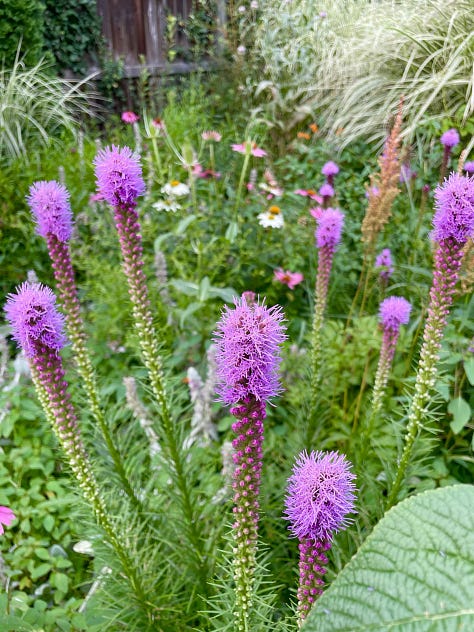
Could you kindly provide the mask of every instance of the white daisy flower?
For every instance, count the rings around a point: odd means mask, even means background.
[[[154,209],[158,211],[175,212],[181,209],[181,205],[176,202],[176,201],[172,199],[166,200],[160,200],[152,205]]]
[[[263,227],[282,228],[284,224],[283,216],[279,207],[277,206],[271,206],[268,210],[258,215],[259,224],[263,226]]]
[[[179,181],[174,180],[168,183],[167,183],[162,187],[161,192],[170,197],[178,198],[182,197],[186,197],[190,192],[189,186]]]

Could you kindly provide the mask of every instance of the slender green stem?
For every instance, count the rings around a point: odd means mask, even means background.
[[[422,427],[423,421],[428,412],[428,406],[431,392],[435,384],[437,373],[436,365],[449,310],[452,303],[459,268],[461,264],[461,245],[451,239],[446,239],[438,245],[435,255],[433,282],[430,292],[430,302],[424,332],[423,340],[413,396],[408,413],[408,420],[403,450],[395,478],[387,502],[388,507],[394,505],[397,500],[411,457],[415,440]]]
[[[65,313],[67,331],[73,351],[74,358],[78,372],[83,381],[84,387],[91,412],[99,427],[116,470],[125,491],[136,509],[142,512],[144,507],[133,489],[125,470],[121,456],[113,440],[103,411],[100,405],[96,377],[86,345],[86,337],[70,254],[69,245],[58,240],[56,236],[49,234],[47,238],[48,247],[58,289],[59,299]]]
[[[246,145],[248,144],[249,146],[246,151],[240,177],[236,195],[236,199],[233,213],[234,219],[237,222],[241,199],[242,191],[250,159],[251,152],[250,141],[246,141]]]
[[[159,184],[161,184],[162,175],[163,175],[162,163],[160,154],[156,137],[152,136],[151,139],[153,151],[157,167],[158,178],[157,179]]]

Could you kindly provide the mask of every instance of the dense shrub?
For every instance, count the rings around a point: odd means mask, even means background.
[[[27,65],[35,65],[43,55],[43,48],[44,4],[39,0],[3,0],[0,4],[0,60],[6,68],[12,66],[14,62],[20,42],[21,42],[20,54]]]
[[[92,0],[46,0],[45,23],[44,39],[46,48],[51,51],[54,56],[58,70],[62,72],[68,70],[77,75],[82,75],[86,73],[92,55],[97,51],[100,35],[100,21],[97,11],[96,1]]]

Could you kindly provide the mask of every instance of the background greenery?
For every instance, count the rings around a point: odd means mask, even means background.
[[[295,596],[297,542],[288,538],[282,502],[294,455],[303,448],[343,450],[353,462],[358,476],[359,500],[356,523],[337,538],[330,557],[328,583],[332,582],[369,534],[383,511],[385,482],[392,472],[403,432],[403,416],[412,386],[431,277],[432,252],[429,238],[433,201],[442,155],[440,133],[455,125],[463,138],[451,161],[455,169],[460,149],[469,145],[474,123],[447,108],[418,122],[411,142],[405,144],[404,162],[417,174],[401,185],[392,216],[377,245],[392,248],[396,271],[385,293],[405,296],[414,304],[412,320],[401,336],[381,418],[377,420],[373,438],[375,448],[362,463],[356,434],[368,411],[381,337],[377,324],[378,304],[385,295],[373,275],[367,305],[344,331],[362,265],[361,224],[367,204],[365,195],[370,173],[376,171],[378,145],[367,142],[367,135],[348,143],[337,134],[325,135],[325,109],[317,105],[283,124],[296,105],[283,80],[271,99],[247,91],[251,63],[256,71],[275,72],[256,55],[214,74],[200,73],[169,85],[165,94],[157,94],[145,75],[135,93],[140,122],[143,166],[148,189],[139,206],[154,316],[161,332],[172,390],[179,394],[176,405],[177,431],[188,435],[192,412],[185,380],[188,367],[195,366],[204,377],[207,367],[205,356],[224,302],[249,289],[285,310],[289,339],[284,349],[283,394],[267,412],[261,539],[266,547],[261,557],[262,629],[286,629]],[[31,183],[43,179],[63,180],[70,191],[76,226],[72,249],[89,338],[110,423],[138,488],[154,485],[160,490],[150,507],[151,516],[167,515],[137,556],[146,572],[154,575],[156,593],[163,601],[164,630],[230,629],[227,526],[232,512],[228,493],[214,500],[223,486],[221,446],[232,437],[230,415],[218,403],[211,404],[219,440],[189,451],[189,468],[199,500],[200,530],[208,540],[209,604],[198,600],[189,559],[175,543],[186,546],[165,471],[156,470],[146,438],[127,408],[122,376],[133,375],[150,416],[154,415],[135,338],[110,208],[89,198],[95,191],[92,161],[100,145],[136,143],[135,132],[115,115],[76,116],[80,123],[50,129],[45,147],[35,134],[26,135],[22,155],[4,157],[0,171],[0,255],[2,295],[9,293],[33,269],[42,283],[54,284],[45,244],[36,234],[24,199]],[[3,629],[88,630],[123,629],[136,624],[118,572],[108,576],[109,555],[101,548],[99,535],[74,489],[26,374],[18,374],[13,343],[9,342],[4,381],[0,386],[0,477],[0,503],[12,507],[18,518],[0,539],[2,554],[0,578],[5,589],[0,606]],[[419,444],[406,493],[474,481],[471,410],[474,406],[474,372],[472,351],[474,300],[471,293],[458,294],[443,345],[440,374],[427,426],[430,430]],[[343,240],[334,261],[324,336],[325,354],[323,386],[318,404],[320,426],[317,440],[307,442],[302,401],[308,396],[307,371],[314,281],[317,262],[309,200],[293,193],[297,188],[319,188],[323,183],[321,167],[329,158],[337,161],[341,170],[336,179],[337,203],[347,216]],[[172,179],[187,181],[189,174],[180,157],[186,152],[211,169],[211,156],[200,135],[205,129],[218,129],[223,139],[214,146],[215,169],[222,175],[218,180],[195,180],[195,197],[185,198],[178,213],[158,212],[152,205],[162,198],[161,186]],[[236,195],[244,158],[229,147],[250,137],[269,153],[266,159],[251,158],[257,186],[267,166],[285,191],[283,197],[271,200],[257,190]],[[98,474],[116,514],[133,525],[134,518],[117,495],[92,424],[84,411],[82,420]],[[64,6],[49,46],[57,48],[57,67],[81,68],[86,45],[81,37],[69,47],[59,45]],[[275,202],[281,207],[286,223],[282,230],[261,228],[256,216]],[[157,138],[160,168],[144,123],[154,116],[164,119],[171,142]],[[272,279],[276,267],[302,272],[306,280],[292,291]],[[65,354],[75,402],[83,410],[83,399],[67,349]],[[279,60],[287,73],[308,73],[314,60],[308,58],[308,68],[299,60]],[[169,281],[157,280],[154,262],[157,251],[165,254]],[[233,18],[235,45],[246,27],[237,11]],[[77,553],[73,546],[84,539],[92,543],[94,554]],[[239,232],[232,241],[225,237],[236,210]],[[100,575],[108,578],[85,603],[84,599]],[[265,4],[244,20],[265,20]],[[259,38],[256,45],[276,54],[275,45]],[[303,18],[293,23],[311,43]],[[83,19],[88,19],[91,3],[85,2]],[[284,24],[267,37],[286,33]],[[30,43],[27,50],[39,50],[40,44]],[[79,23],[71,16],[71,34]],[[113,71],[109,95],[115,95]],[[265,585],[275,596],[266,600]],[[12,42],[5,50],[17,50]]]

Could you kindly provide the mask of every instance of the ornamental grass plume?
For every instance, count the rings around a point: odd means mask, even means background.
[[[297,610],[298,624],[300,628],[314,602],[323,591],[325,566],[328,562],[326,552],[330,549],[334,534],[346,528],[352,521],[347,515],[354,512],[355,494],[354,475],[351,470],[351,465],[344,455],[334,452],[313,451],[309,454],[304,450],[298,456],[291,476],[288,481],[287,495],[285,499],[285,519],[289,521],[289,528],[293,536],[298,538],[300,558],[299,565],[299,583],[297,595],[298,601]]]
[[[279,347],[286,338],[283,323],[283,314],[279,306],[270,307],[246,297],[235,299],[235,309],[225,307],[214,336],[216,346],[217,382],[216,390],[221,401],[232,406],[230,412],[237,420],[231,425],[236,437],[233,441],[235,470],[233,475],[234,505],[233,511],[235,519],[232,532],[234,543],[235,612],[236,631],[248,631],[252,605],[252,587],[256,559],[259,513],[259,494],[262,463],[263,425],[266,414],[266,403],[280,392],[279,369],[281,360]]]
[[[65,313],[67,333],[72,346],[74,358],[79,374],[82,379],[92,414],[97,422],[125,491],[135,506],[140,507],[140,503],[125,472],[121,457],[112,438],[104,413],[101,407],[96,377],[86,343],[86,336],[71,257],[69,242],[73,232],[73,216],[69,200],[70,196],[67,188],[55,181],[38,181],[31,185],[27,201],[37,226],[37,233],[45,238],[55,277],[60,303]]]
[[[431,237],[435,244],[433,279],[429,297],[429,303],[413,396],[408,413],[408,420],[403,451],[388,500],[389,507],[395,503],[409,463],[415,439],[423,424],[427,405],[436,380],[437,372],[436,366],[444,330],[452,303],[462,261],[463,250],[468,242],[474,235],[474,178],[453,173],[435,191],[435,212]]]
[[[55,296],[51,289],[38,283],[32,284],[26,282],[17,288],[17,294],[9,294],[5,308],[6,317],[11,327],[13,337],[28,359],[39,400],[65,454],[67,461],[87,503],[91,508],[98,524],[102,527],[122,564],[123,570],[129,579],[136,596],[142,604],[147,602],[146,594],[128,552],[124,547],[121,538],[110,519],[81,437],[76,413],[71,401],[60,352],[67,342],[64,332],[64,317],[57,309]]]
[[[321,336],[327,300],[330,272],[335,251],[340,241],[344,222],[344,215],[339,209],[327,208],[320,213],[315,234],[318,251],[318,267],[315,290],[313,325],[312,332],[312,363],[311,368],[312,383],[311,400],[311,411],[315,410],[320,376],[322,347]]]
[[[380,173],[371,175],[368,196],[369,203],[362,224],[362,239],[367,253],[372,253],[378,235],[390,218],[392,205],[399,192],[398,184],[401,170],[400,151],[403,99],[401,99],[391,132],[385,143],[383,152],[378,161]]]

